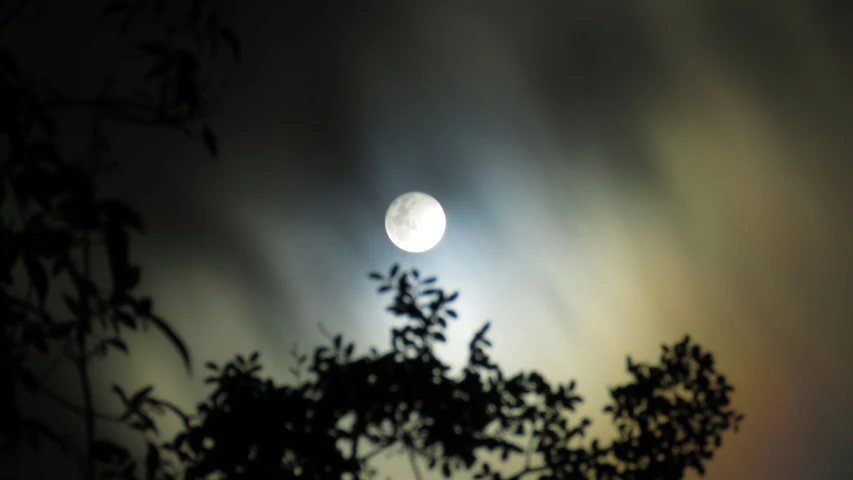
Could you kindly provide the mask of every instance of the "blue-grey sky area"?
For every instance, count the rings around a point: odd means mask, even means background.
[[[461,291],[459,314],[441,355],[456,366],[463,360],[472,333],[490,319],[495,357],[510,371],[537,369],[553,380],[576,378],[587,403],[582,412],[597,416],[611,386],[627,379],[624,356],[654,360],[662,343],[677,341],[687,332],[717,355],[718,366],[736,387],[735,405],[748,415],[740,434],[727,437],[706,479],[853,479],[848,450],[853,444],[853,382],[850,341],[853,336],[853,224],[850,213],[853,147],[853,35],[847,27],[853,11],[821,1],[576,2],[278,2],[257,0],[230,4],[230,17],[244,44],[244,63],[221,78],[227,85],[217,105],[222,158],[211,163],[200,146],[173,134],[123,134],[115,150],[127,163],[109,185],[148,217],[148,234],[137,243],[147,291],[188,342],[197,365],[258,349],[270,374],[285,381],[294,341],[305,351],[324,341],[317,324],[356,340],[359,349],[388,345],[391,322],[366,275],[396,263],[438,275],[444,286]],[[412,190],[427,192],[441,202],[447,216],[447,233],[436,248],[420,255],[398,251],[384,235],[384,212],[396,195]],[[155,382],[161,392],[190,407],[207,392],[199,376],[187,377],[170,347],[161,339],[139,339],[139,358],[109,364],[104,372],[133,387]],[[394,479],[412,478],[407,465],[394,457],[378,463]],[[92,60],[91,52],[65,56],[64,68]],[[611,426],[599,421],[593,431],[608,436]]]

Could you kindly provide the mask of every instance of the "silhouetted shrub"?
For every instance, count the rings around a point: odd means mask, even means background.
[[[570,415],[582,400],[575,390],[575,382],[553,385],[536,372],[507,375],[489,356],[488,323],[470,341],[468,361],[459,375],[450,375],[450,368],[434,355],[433,345],[445,341],[448,321],[457,317],[451,306],[457,295],[435,286],[435,277],[421,280],[417,270],[402,272],[395,265],[386,276],[374,273],[380,292],[394,293],[388,310],[406,322],[391,330],[391,349],[357,356],[353,344],[336,335],[331,345],[317,348],[311,357],[295,354],[297,383],[287,386],[262,377],[258,353],[238,357],[224,365],[206,364],[214,390],[192,415],[181,414],[186,429],[164,447],[177,455],[186,478],[203,478],[216,472],[230,479],[251,478],[287,479],[306,478],[361,478],[369,472],[367,461],[382,451],[397,449],[410,456],[417,477],[416,461],[449,477],[458,472],[463,478],[516,479],[535,473],[542,479],[596,478],[677,479],[690,467],[702,473],[724,431],[736,427],[742,416],[729,408],[729,394],[733,389],[714,369],[712,356],[686,338],[672,347],[665,346],[658,365],[627,363],[634,382],[611,390],[613,403],[605,408],[620,431],[617,439],[603,446],[597,439],[578,447],[591,421]],[[499,453],[501,461],[523,456],[525,467],[510,474],[483,455],[487,452]],[[140,419],[151,415],[136,409]]]

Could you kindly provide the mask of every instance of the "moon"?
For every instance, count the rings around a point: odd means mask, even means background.
[[[402,250],[412,253],[422,253],[435,247],[443,237],[446,226],[446,219],[444,211],[438,201],[430,195],[420,192],[408,192],[398,197],[390,204],[385,217],[385,228],[388,236],[392,243]]]

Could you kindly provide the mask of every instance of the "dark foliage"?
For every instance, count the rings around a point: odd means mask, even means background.
[[[101,21],[114,23],[120,35],[151,63],[141,88],[118,92],[109,80],[92,97],[74,98],[44,79],[35,79],[20,68],[16,56],[0,43],[0,462],[12,461],[25,451],[49,442],[68,452],[82,451],[83,471],[68,476],[87,480],[201,478],[216,473],[229,479],[371,478],[370,460],[383,452],[396,451],[409,456],[416,479],[422,467],[456,477],[502,480],[536,477],[542,479],[603,478],[640,479],[677,479],[690,468],[701,472],[725,433],[743,418],[728,406],[732,387],[714,370],[713,357],[688,339],[665,348],[658,364],[627,364],[634,381],[611,391],[612,403],[605,408],[619,432],[612,442],[582,441],[591,421],[571,415],[581,400],[573,382],[553,385],[536,372],[507,374],[489,357],[488,323],[470,341],[468,362],[457,375],[433,353],[436,344],[446,341],[457,293],[448,293],[414,270],[372,274],[380,293],[393,295],[388,310],[404,321],[393,328],[389,350],[359,353],[339,335],[309,356],[294,353],[296,381],[284,384],[262,377],[258,352],[221,365],[206,364],[213,391],[191,414],[156,396],[152,385],[131,393],[112,385],[126,411],[114,417],[97,412],[92,389],[109,388],[91,381],[89,372],[92,360],[130,352],[125,333],[152,327],[171,341],[189,369],[190,353],[168,323],[156,314],[152,299],[137,293],[142,269],[130,257],[132,237],[143,230],[142,218],[119,199],[101,196],[97,177],[113,168],[105,126],[113,122],[183,131],[199,137],[213,157],[220,147],[206,115],[211,95],[207,72],[223,45],[239,56],[239,41],[203,0],[114,0],[101,3]],[[55,428],[27,412],[26,401],[34,396],[48,398],[85,419],[84,444],[73,448]],[[71,156],[57,147],[55,112],[73,110],[92,125],[88,151],[81,155]],[[99,434],[100,421],[120,422],[143,435],[148,445],[144,458],[135,458],[126,447]],[[83,392],[81,400],[68,399],[50,389],[49,375],[61,361],[74,366]],[[49,1],[0,2],[0,41],[6,28],[35,11],[44,11]],[[158,443],[157,416],[171,412],[183,421],[183,430],[172,440]],[[110,268],[107,282],[96,282],[91,266],[99,255]],[[508,474],[505,462],[519,458],[524,467]],[[152,37],[134,38],[136,31],[147,31]]]
[[[204,0],[106,0],[74,4],[79,8],[96,7],[102,28],[115,29],[128,48],[148,57],[151,68],[138,84],[122,90],[111,77],[91,86],[95,92],[89,97],[75,97],[51,79],[38,78],[24,70],[7,38],[11,30],[46,17],[61,3],[44,0],[13,0],[0,2],[0,258],[0,463],[14,459],[25,448],[38,449],[45,439],[68,449],[59,432],[28,414],[23,406],[32,395],[51,398],[59,405],[81,413],[85,419],[84,478],[94,478],[98,463],[115,464],[128,458],[126,450],[97,436],[90,372],[90,362],[116,352],[129,353],[124,333],[153,326],[173,343],[189,369],[189,352],[170,326],[154,312],[152,299],[136,294],[142,271],[130,258],[130,238],[144,227],[137,213],[119,199],[101,196],[96,179],[116,166],[109,159],[108,125],[119,122],[137,127],[175,129],[192,136],[199,133],[211,156],[218,152],[217,138],[208,122],[208,104],[214,93],[209,76],[223,45],[239,56],[239,45],[235,34],[223,25]],[[56,133],[63,128],[58,112],[91,126],[86,148],[82,153],[61,151]],[[50,388],[49,376],[62,361],[75,366],[83,392],[82,401],[72,402]],[[109,281],[96,282],[91,267],[101,257],[109,266]],[[119,474],[126,479],[133,472],[125,464]]]
[[[468,361],[459,375],[449,375],[450,368],[433,354],[434,344],[445,341],[448,319],[457,316],[450,306],[457,296],[434,286],[434,277],[420,281],[417,271],[401,272],[395,265],[387,276],[371,274],[380,283],[379,292],[394,292],[389,311],[406,320],[404,325],[392,329],[391,349],[355,356],[355,346],[337,335],[329,346],[317,348],[311,357],[294,353],[296,382],[288,386],[260,376],[258,353],[236,359],[223,366],[207,364],[214,390],[191,417],[183,416],[186,429],[164,447],[178,456],[188,478],[200,478],[218,471],[228,478],[347,478],[363,478],[369,471],[367,461],[382,451],[394,449],[410,456],[417,477],[417,464],[454,476],[501,480],[518,479],[529,474],[541,479],[610,478],[616,479],[681,478],[689,467],[702,473],[724,431],[736,427],[742,417],[729,408],[729,394],[733,389],[714,371],[713,357],[687,338],[672,347],[665,346],[658,365],[627,363],[635,381],[612,390],[613,403],[605,408],[620,432],[617,439],[603,446],[596,439],[586,445],[579,441],[591,423],[587,418],[574,419],[570,414],[582,400],[575,390],[575,381],[553,386],[536,372],[507,375],[489,357],[488,323],[470,341]],[[523,470],[505,474],[499,464],[514,457],[525,458]],[[490,461],[487,452],[497,453],[502,462]]]

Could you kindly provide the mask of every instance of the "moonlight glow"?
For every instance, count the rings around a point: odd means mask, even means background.
[[[432,248],[439,243],[444,233],[446,225],[446,219],[443,209],[436,199],[429,195],[419,192],[408,192],[395,199],[388,208],[385,219],[385,226],[389,239],[399,248],[407,252],[416,253],[424,252]]]

